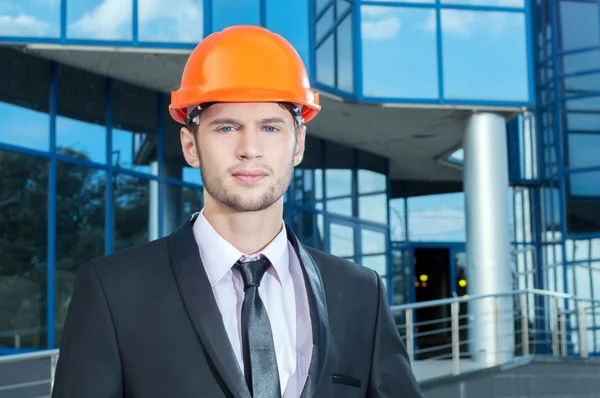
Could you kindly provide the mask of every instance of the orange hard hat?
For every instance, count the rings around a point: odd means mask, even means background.
[[[281,102],[294,103],[298,108],[299,114],[306,123],[314,118],[320,110],[318,93],[311,90],[308,76],[302,59],[290,43],[281,36],[261,27],[241,25],[227,28],[222,31],[207,36],[192,52],[184,69],[179,90],[172,92],[169,111],[175,121],[185,124],[188,116],[188,107],[215,102]]]

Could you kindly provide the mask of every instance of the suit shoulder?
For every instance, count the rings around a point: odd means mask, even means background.
[[[146,267],[164,258],[166,259],[168,255],[167,239],[165,237],[155,240],[134,245],[127,248],[116,251],[110,254],[95,258],[89,263],[101,274],[111,274],[115,272],[124,272],[136,270],[142,267]]]
[[[365,282],[371,283],[376,285],[377,283],[378,274],[372,269],[320,250],[309,247],[305,248],[313,258],[321,273],[334,273],[341,276],[342,275],[346,277],[359,279]]]

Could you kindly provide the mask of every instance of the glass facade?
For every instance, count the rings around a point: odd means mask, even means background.
[[[528,68],[531,53],[527,19],[530,10],[524,1],[443,1],[439,3],[433,0],[379,2],[381,1],[315,0],[313,33],[315,53],[313,71],[317,86],[341,96],[367,102],[466,103],[522,104],[528,105],[533,103],[532,75]]]
[[[367,102],[402,102],[486,105],[529,106],[534,104],[533,44],[530,19],[533,0],[407,0],[403,1],[329,0],[284,1],[276,0],[63,0],[51,1],[25,0],[21,1],[7,0],[0,7],[0,42],[33,42],[71,44],[91,46],[120,46],[165,49],[192,49],[204,36],[236,24],[262,25],[282,35],[291,42],[307,65],[316,86],[346,98]]]
[[[600,212],[600,92],[600,4],[595,0],[556,0],[552,1],[538,1],[535,8],[536,24],[535,39],[537,43],[536,60],[539,66],[536,77],[538,106],[536,116],[540,164],[540,240],[544,257],[542,286],[588,298],[600,298]],[[575,328],[569,338],[574,350],[578,350],[578,337]],[[588,330],[589,337],[600,337],[599,330]],[[592,347],[596,352],[599,347]]]
[[[307,65],[310,61],[309,32],[309,1],[283,2],[279,0],[109,0],[62,0],[50,1],[28,0],[5,0],[0,5],[0,42],[26,42],[70,44],[96,46],[128,46],[161,49],[192,49],[208,34],[236,24],[262,25],[283,36],[292,43]]]
[[[515,288],[542,288],[600,300],[600,6],[598,0],[317,0],[288,2],[279,0],[111,0],[8,1],[0,5],[0,43],[32,43],[143,48],[147,51],[191,50],[207,34],[235,24],[262,25],[282,35],[293,44],[306,64],[313,84],[320,90],[354,102],[528,108],[507,125],[509,151],[511,268]],[[176,138],[178,127],[166,113],[167,94],[0,47],[0,83],[0,352],[56,347],[69,303],[73,279],[78,267],[95,257],[166,235],[203,205],[201,174],[184,164]],[[427,285],[446,297],[469,294],[469,281],[465,249],[467,208],[460,188],[433,195],[412,194],[411,186],[426,182],[391,180],[389,160],[355,148],[317,138],[309,130],[305,159],[295,172],[285,200],[285,219],[306,244],[372,268],[384,277],[390,303],[397,304],[442,297],[427,296]],[[460,167],[463,149],[454,147],[446,162]],[[571,337],[575,350],[577,335]]]
[[[0,93],[0,182],[0,348],[21,349],[56,347],[59,341],[77,268],[93,258],[169,234],[188,216],[202,208],[202,183],[199,171],[185,166],[178,140],[178,125],[168,117],[164,94],[7,49],[0,49],[0,70],[10,76],[14,89],[4,88]],[[295,171],[285,202],[285,219],[304,243],[376,269],[388,283],[390,263],[387,211],[389,174],[387,160],[369,153],[309,136],[304,162]],[[40,82],[30,79],[27,70],[40,71]]]

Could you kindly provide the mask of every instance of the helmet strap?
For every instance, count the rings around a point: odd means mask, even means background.
[[[301,126],[304,124],[304,118],[302,117],[301,110],[301,105],[294,104],[295,106],[292,111],[294,113],[300,127]]]
[[[190,128],[192,127],[192,123],[199,125],[199,117],[201,112],[203,108],[201,105],[197,105],[194,109],[192,109],[188,115],[185,120],[186,125]]]

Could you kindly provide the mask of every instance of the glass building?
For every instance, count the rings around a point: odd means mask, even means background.
[[[305,62],[315,89],[321,94],[323,110],[308,126],[307,152],[286,195],[285,218],[305,243],[377,270],[384,279],[391,305],[517,288],[541,288],[600,300],[600,9],[599,0],[415,0],[395,1],[327,0],[284,1],[278,0],[7,0],[0,7],[0,354],[57,347],[77,269],[89,259],[169,234],[185,217],[202,208],[202,183],[199,172],[186,166],[180,151],[178,127],[167,114],[170,91],[176,88],[189,52],[208,34],[236,24],[263,25],[290,40]],[[492,287],[484,278],[499,280]]]

